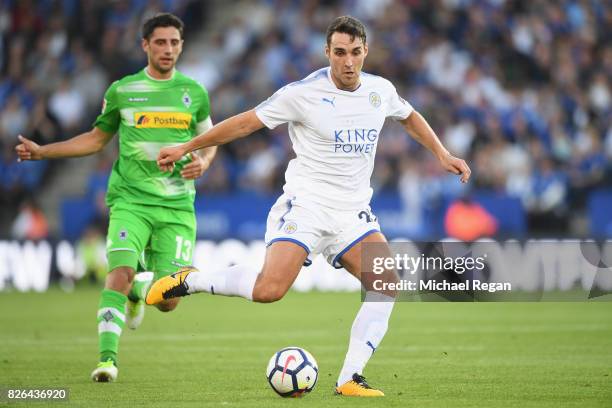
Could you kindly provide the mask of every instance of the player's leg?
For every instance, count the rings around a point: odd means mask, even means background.
[[[126,311],[127,297],[133,281],[140,254],[150,235],[150,226],[142,219],[136,216],[132,210],[115,205],[111,210],[107,243],[107,255],[110,272],[107,277],[105,287],[101,294],[97,315],[97,320],[99,339],[100,365],[92,372],[92,379],[99,382],[106,382],[115,380],[117,376],[117,368],[119,340],[126,322]]]
[[[104,289],[101,294],[97,316],[99,341],[100,362],[98,366],[92,373],[92,380],[99,382],[105,382],[114,381],[118,375],[117,362],[117,356],[120,336],[125,324],[125,312],[128,293],[135,273],[133,268],[124,266],[115,268],[107,275]]]
[[[148,246],[143,253],[143,264],[149,269],[156,272],[149,272],[151,275],[151,280],[142,288],[141,295],[138,302],[144,307],[147,294],[153,283],[159,279],[172,274],[180,264],[177,264],[172,260],[170,251],[164,249],[169,249],[169,241],[168,236],[172,236],[173,241],[175,240],[177,235],[173,234],[161,233],[157,227],[152,234],[152,240],[157,244]],[[180,299],[168,299],[154,305],[160,312],[171,312],[177,308]],[[172,242],[172,249],[176,244],[176,242]],[[188,242],[192,242],[192,238],[188,238]],[[181,231],[178,236],[183,236],[181,233],[185,231]],[[171,253],[175,253],[173,249]]]
[[[361,307],[352,325],[348,350],[340,373],[337,382],[337,393],[344,395],[367,396],[383,396],[382,391],[371,388],[366,382],[362,374],[368,361],[379,345],[387,330],[389,318],[393,308],[395,297],[395,292],[367,292]],[[340,260],[343,267],[363,283],[364,287],[372,287],[362,279],[369,279],[371,276],[362,275],[362,252],[364,243],[374,243],[381,244],[376,248],[386,254],[379,254],[385,256],[390,256],[385,237],[379,232],[374,232],[367,236],[344,253]],[[389,270],[376,277],[389,282],[397,280],[394,270]]]
[[[277,301],[285,295],[297,277],[309,253],[301,246],[290,241],[275,241],[267,249],[263,267],[259,269],[248,263],[234,265],[217,272],[199,271],[192,268],[186,268],[162,280],[156,282],[150,290],[146,303],[153,304],[161,299],[177,296],[184,296],[195,293],[204,292],[210,293],[215,295],[236,296],[257,302],[267,303]],[[171,298],[166,300],[177,300]]]
[[[238,264],[217,272],[205,271],[195,271],[189,268],[157,282],[151,288],[147,297],[147,304],[154,304],[163,299],[201,292],[206,292],[217,295],[237,296],[258,302],[272,302],[282,298],[294,282],[309,254],[319,238],[316,232],[316,219],[310,210],[300,205],[294,204],[294,200],[282,195],[271,209],[267,222],[266,241],[269,245],[267,249],[263,267],[255,266],[248,262]]]
[[[252,300],[256,302],[267,303],[273,302],[281,299],[292,286],[308,256],[308,252],[301,246],[292,242],[286,241],[276,241],[269,246],[267,250],[264,265],[255,282],[252,292]]]
[[[130,329],[134,330],[140,326],[144,318],[145,312],[145,304],[144,300],[147,292],[154,279],[154,273],[149,271],[145,271],[144,267],[147,263],[141,262],[132,282],[131,288],[128,294],[128,298],[126,314],[126,324]]]
[[[155,225],[151,240],[151,246],[145,252],[147,265],[155,271],[154,283],[148,291],[147,299],[160,293],[158,288],[176,283],[180,284],[191,272],[198,271],[194,267],[190,266],[193,262],[193,249],[195,245],[196,233],[196,220],[194,211],[185,211],[165,209],[159,209],[159,222]],[[170,312],[178,306],[180,296],[176,296],[164,298],[160,296],[155,303],[147,301],[148,304],[156,306],[161,312]]]
[[[290,288],[304,265],[310,265],[311,261],[308,257],[311,251],[320,243],[323,227],[315,209],[308,205],[300,202],[294,197],[284,194],[275,203],[268,216],[266,229],[265,240],[268,246],[263,266],[255,282],[251,295],[253,301],[265,303],[273,302],[282,298]]]

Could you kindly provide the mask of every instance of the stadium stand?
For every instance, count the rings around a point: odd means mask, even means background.
[[[288,0],[242,1],[227,5],[212,31],[200,1],[117,1],[109,9],[94,2],[13,0],[0,5],[1,65],[0,102],[1,199],[3,219],[11,219],[25,198],[43,183],[57,183],[56,168],[66,163],[16,163],[12,149],[20,131],[45,143],[89,127],[99,108],[100,96],[109,82],[144,65],[136,30],[143,18],[162,8],[184,17],[190,36],[200,35],[198,42],[188,42],[179,69],[204,83],[211,93],[212,115],[215,122],[258,104],[284,84],[300,79],[326,62],[323,52],[325,26],[337,15],[351,14],[363,20],[369,30],[370,53],[364,70],[390,78],[400,93],[422,112],[452,151],[466,158],[473,168],[472,197],[499,221],[499,236],[533,236],[557,233],[567,236],[610,236],[609,217],[612,195],[594,192],[612,184],[612,96],[610,88],[612,10],[602,1],[563,0],[559,2],[418,0],[334,0],[301,2]],[[209,237],[236,236],[246,239],[260,234],[267,210],[281,184],[291,149],[285,128],[266,131],[224,147],[209,172],[198,181],[200,234]],[[443,218],[449,204],[466,193],[453,177],[443,174],[432,157],[391,123],[384,129],[372,182],[375,189],[373,205],[388,235],[431,239],[444,235]],[[99,193],[105,177],[92,166],[87,194],[77,198],[63,197],[61,221],[53,233],[75,239],[99,214]],[[3,220],[1,235],[10,234]]]

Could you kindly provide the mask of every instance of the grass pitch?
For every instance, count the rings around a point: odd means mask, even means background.
[[[120,348],[119,382],[108,384],[92,383],[89,376],[97,361],[96,313],[99,289],[82,287],[69,294],[53,289],[44,294],[0,293],[0,387],[68,387],[70,394],[69,402],[0,403],[7,406],[158,407],[355,407],[594,407],[612,407],[612,303],[397,303],[387,336],[364,373],[372,384],[384,390],[387,395],[384,399],[371,400],[342,398],[333,395],[332,390],[346,351],[350,327],[360,304],[358,293],[290,293],[280,302],[268,305],[252,304],[241,299],[197,295],[185,299],[175,312],[163,314],[149,307],[143,325],[136,331],[125,329]],[[313,392],[302,399],[281,399],[269,388],[265,376],[266,362],[276,350],[289,345],[301,346],[312,352],[319,364],[319,381]]]

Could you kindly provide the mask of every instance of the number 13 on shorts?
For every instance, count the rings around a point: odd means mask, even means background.
[[[184,238],[184,237],[177,235],[176,238],[176,246],[175,259],[186,262],[191,262],[192,245],[192,241]]]

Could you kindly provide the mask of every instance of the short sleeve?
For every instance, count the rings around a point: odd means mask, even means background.
[[[198,135],[204,133],[213,127],[213,124],[211,119],[209,115],[207,118],[202,121],[197,123],[196,128],[196,134]]]
[[[255,112],[257,116],[267,128],[272,129],[281,124],[289,122],[299,122],[303,121],[303,108],[300,107],[300,99],[297,92],[300,87],[290,84],[279,90],[270,97],[255,108]]]
[[[395,120],[402,120],[407,118],[414,110],[411,104],[401,97],[398,93],[395,87],[391,85],[392,89],[391,95],[389,101],[387,105],[387,110],[386,117],[390,117]]]
[[[208,92],[203,86],[199,86],[203,92],[202,101],[196,115],[196,123],[200,123],[206,120],[210,115],[210,102]]]
[[[117,101],[117,94],[116,90],[117,86],[117,82],[114,82],[107,90],[104,96],[101,112],[94,123],[93,126],[98,128],[107,133],[116,133],[120,124],[120,116],[119,107]]]

